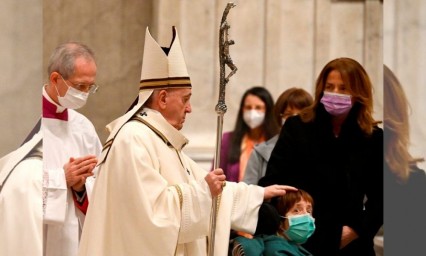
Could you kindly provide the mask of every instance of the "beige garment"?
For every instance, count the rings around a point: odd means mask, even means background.
[[[92,201],[89,206],[83,231],[79,252],[79,256],[88,255],[181,255],[200,256],[207,255],[207,237],[209,233],[211,206],[212,201],[208,186],[204,179],[207,173],[181,151],[187,140],[181,133],[172,126],[156,111],[144,109],[142,115],[137,114],[146,124],[136,121],[131,121],[125,124],[115,138],[104,163],[100,167],[98,177],[95,182]],[[264,188],[244,184],[228,183],[223,193],[218,215],[215,250],[218,255],[227,255],[230,228],[253,233],[256,226],[259,207],[263,200]]]

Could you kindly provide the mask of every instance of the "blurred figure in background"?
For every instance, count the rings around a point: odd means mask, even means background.
[[[274,107],[274,112],[277,122],[284,125],[286,119],[297,114],[306,107],[310,106],[313,102],[312,96],[306,91],[300,88],[293,87],[284,91],[279,97]],[[279,135],[277,134],[269,140],[254,147],[247,164],[243,180],[248,184],[258,184],[258,182],[265,174],[268,161],[272,151],[278,139]]]
[[[43,252],[43,233],[42,187],[43,166],[42,153],[42,134],[40,131],[40,120],[27,139],[19,148],[0,159],[0,255],[26,255],[41,256]]]
[[[384,180],[385,198],[384,204],[385,208],[384,215],[384,219],[386,224],[385,239],[392,242],[386,242],[386,246],[384,247],[385,255],[389,256],[410,255],[419,255],[425,251],[424,242],[424,233],[426,229],[426,205],[425,201],[426,197],[426,177],[425,172],[417,167],[416,163],[423,159],[414,159],[409,151],[410,138],[409,134],[409,105],[403,89],[397,78],[387,66],[384,66]]]
[[[223,169],[228,181],[240,182],[243,178],[247,163],[254,146],[267,140],[278,134],[279,130],[279,123],[275,118],[273,109],[274,105],[272,96],[268,90],[262,87],[252,87],[245,92],[241,99],[240,105],[236,121],[234,131],[223,133],[221,148],[220,161],[219,168]]]

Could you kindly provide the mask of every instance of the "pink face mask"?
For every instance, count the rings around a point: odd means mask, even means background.
[[[341,94],[338,93],[324,92],[323,96],[320,101],[324,106],[326,110],[330,115],[335,116],[339,116],[347,114],[351,110],[352,106],[352,104],[351,95]]]

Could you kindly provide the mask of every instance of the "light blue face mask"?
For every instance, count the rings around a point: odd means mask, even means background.
[[[304,214],[302,215],[297,215],[285,217],[281,216],[282,218],[286,218],[288,219],[289,227],[288,229],[284,231],[285,235],[291,240],[295,242],[300,244],[305,243],[308,238],[313,234],[315,230],[315,226],[314,219],[310,214]]]

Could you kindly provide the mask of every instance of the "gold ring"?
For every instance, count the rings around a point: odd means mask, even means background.
[[[223,189],[226,185],[226,181],[223,181],[222,186]]]

